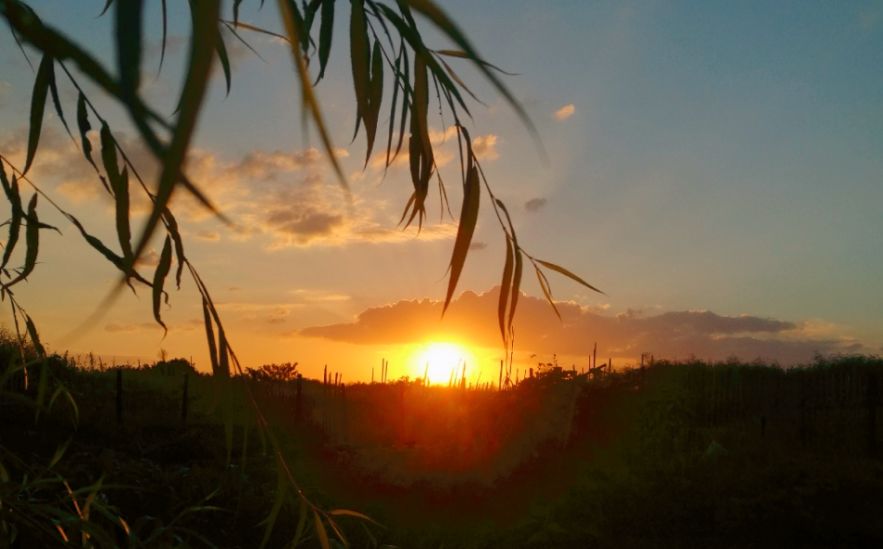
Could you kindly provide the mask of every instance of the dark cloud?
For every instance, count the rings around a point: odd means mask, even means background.
[[[525,210],[529,212],[533,213],[537,212],[546,206],[547,202],[547,199],[538,197],[528,200],[524,205]]]
[[[486,243],[482,241],[475,241],[470,244],[469,249],[471,251],[478,251],[486,249],[488,247],[487,243]]]
[[[616,316],[603,315],[572,302],[558,302],[560,321],[546,301],[522,294],[515,321],[517,351],[526,352],[571,355],[588,355],[596,341],[608,356],[637,358],[643,352],[653,352],[657,357],[682,358],[693,356],[704,359],[721,360],[734,356],[747,360],[761,358],[787,364],[809,361],[816,353],[855,352],[862,348],[853,341],[831,337],[824,339],[806,332],[801,324],[754,316],[726,316],[707,311],[679,311],[647,316],[634,311]],[[481,295],[467,291],[454,301],[441,321],[442,304],[438,300],[402,301],[391,305],[367,309],[352,323],[310,327],[302,330],[301,335],[362,344],[398,344],[424,341],[428,337],[442,336],[456,338],[489,347],[500,346],[500,338],[496,315],[499,292],[498,287]]]

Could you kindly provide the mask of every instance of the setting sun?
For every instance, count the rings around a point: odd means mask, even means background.
[[[416,354],[413,366],[416,378],[426,377],[430,384],[448,384],[452,378],[457,379],[461,376],[464,363],[468,375],[470,367],[475,367],[474,358],[471,352],[461,345],[449,342],[434,342],[428,344]]]

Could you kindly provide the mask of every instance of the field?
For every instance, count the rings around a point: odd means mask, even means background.
[[[312,506],[328,511],[330,546],[339,546],[333,528],[353,547],[811,546],[880,545],[883,540],[883,463],[880,459],[883,430],[877,417],[883,360],[869,357],[839,357],[788,370],[761,364],[656,363],[651,366],[593,377],[550,367],[506,390],[427,386],[412,382],[345,385],[297,378],[283,381],[257,376],[221,380],[199,375],[181,360],[136,368],[82,369],[57,356],[31,367],[31,388],[23,392],[12,364],[14,346],[6,345],[0,429],[0,534],[6,546],[31,547],[69,542],[73,546],[165,546],[282,547],[299,535],[302,546],[319,546],[322,535],[302,501],[286,490],[281,458]]]

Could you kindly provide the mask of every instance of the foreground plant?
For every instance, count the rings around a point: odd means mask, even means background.
[[[208,289],[188,256],[171,200],[178,193],[187,193],[221,220],[230,222],[211,200],[202,182],[192,180],[184,168],[205,98],[213,65],[220,64],[228,93],[231,85],[231,69],[222,28],[250,48],[245,33],[264,33],[285,41],[290,49],[303,116],[315,126],[323,148],[347,197],[348,187],[325,122],[315,87],[324,77],[334,39],[334,22],[341,4],[333,0],[277,1],[279,30],[260,28],[241,18],[242,0],[233,0],[229,15],[222,14],[220,0],[201,0],[187,3],[192,23],[187,62],[176,113],[169,119],[141,95],[141,73],[146,31],[144,17],[146,8],[162,10],[160,68],[166,53],[167,3],[107,0],[101,13],[113,16],[117,68],[108,68],[60,30],[45,24],[26,1],[2,0],[0,10],[23,54],[31,63],[28,51],[39,56],[33,87],[25,164],[17,167],[0,150],[0,178],[11,212],[0,271],[0,297],[8,299],[20,342],[29,339],[41,357],[45,356],[35,323],[15,298],[14,287],[29,278],[38,263],[41,230],[59,230],[39,221],[38,200],[55,208],[93,249],[120,271],[120,279],[97,308],[93,321],[124,288],[149,287],[154,320],[165,330],[161,306],[170,298],[165,284],[174,267],[175,284],[179,289],[185,270],[199,291],[213,375],[244,374]],[[521,248],[505,204],[495,196],[476,155],[464,118],[471,114],[466,96],[475,97],[451,66],[456,61],[470,62],[513,108],[532,134],[537,135],[525,112],[501,78],[502,71],[485,60],[446,12],[431,0],[351,0],[349,8],[349,53],[356,109],[356,133],[363,131],[366,141],[365,165],[373,155],[383,112],[388,115],[384,164],[388,167],[406,149],[412,189],[400,219],[404,226],[424,224],[433,176],[438,185],[440,206],[449,210],[446,187],[439,172],[434,147],[429,137],[431,96],[435,95],[440,116],[450,116],[457,134],[460,184],[463,196],[457,232],[451,256],[444,309],[450,304],[468,255],[484,190],[504,234],[506,247],[498,312],[500,333],[511,361],[514,318],[526,259],[534,270],[547,301],[555,308],[546,271],[555,271],[593,290],[597,289],[564,267],[534,257]],[[61,208],[28,174],[38,154],[45,110],[51,96],[52,106],[67,133],[79,141],[84,161],[94,170],[96,184],[113,199],[116,244],[111,245],[94,236],[77,216]],[[161,167],[155,181],[147,181],[92,98],[83,90],[86,81],[125,111],[140,140]],[[345,540],[331,513],[321,510],[304,497],[275,442],[255,399],[250,396],[256,422],[272,443],[282,476],[304,517],[312,513],[316,538],[328,547],[327,525],[338,539]],[[130,207],[134,193],[143,193],[151,207],[141,228],[133,232]],[[157,234],[164,242],[153,274],[142,273],[139,261]],[[457,49],[432,49],[425,43],[418,17],[455,45]],[[57,77],[65,78],[77,92],[76,106],[65,105],[58,94]],[[24,261],[16,270],[8,265],[24,231]],[[97,128],[101,149],[95,152],[87,134]],[[21,189],[25,184],[34,190],[25,207]],[[76,138],[67,120],[75,121]]]

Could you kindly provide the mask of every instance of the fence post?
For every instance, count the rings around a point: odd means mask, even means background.
[[[876,373],[872,372],[868,374],[866,402],[867,404],[867,445],[869,456],[876,456],[876,449],[877,419],[876,414],[878,402],[877,377]]]
[[[303,376],[299,372],[296,377],[296,400],[295,405],[296,417],[299,421],[302,416],[302,382]]]
[[[116,389],[115,410],[117,423],[122,423],[123,397],[122,393],[123,389],[122,380],[122,368],[116,368]]]
[[[182,424],[186,424],[188,412],[189,386],[189,376],[185,371],[184,378],[182,395],[181,408],[181,420]]]

